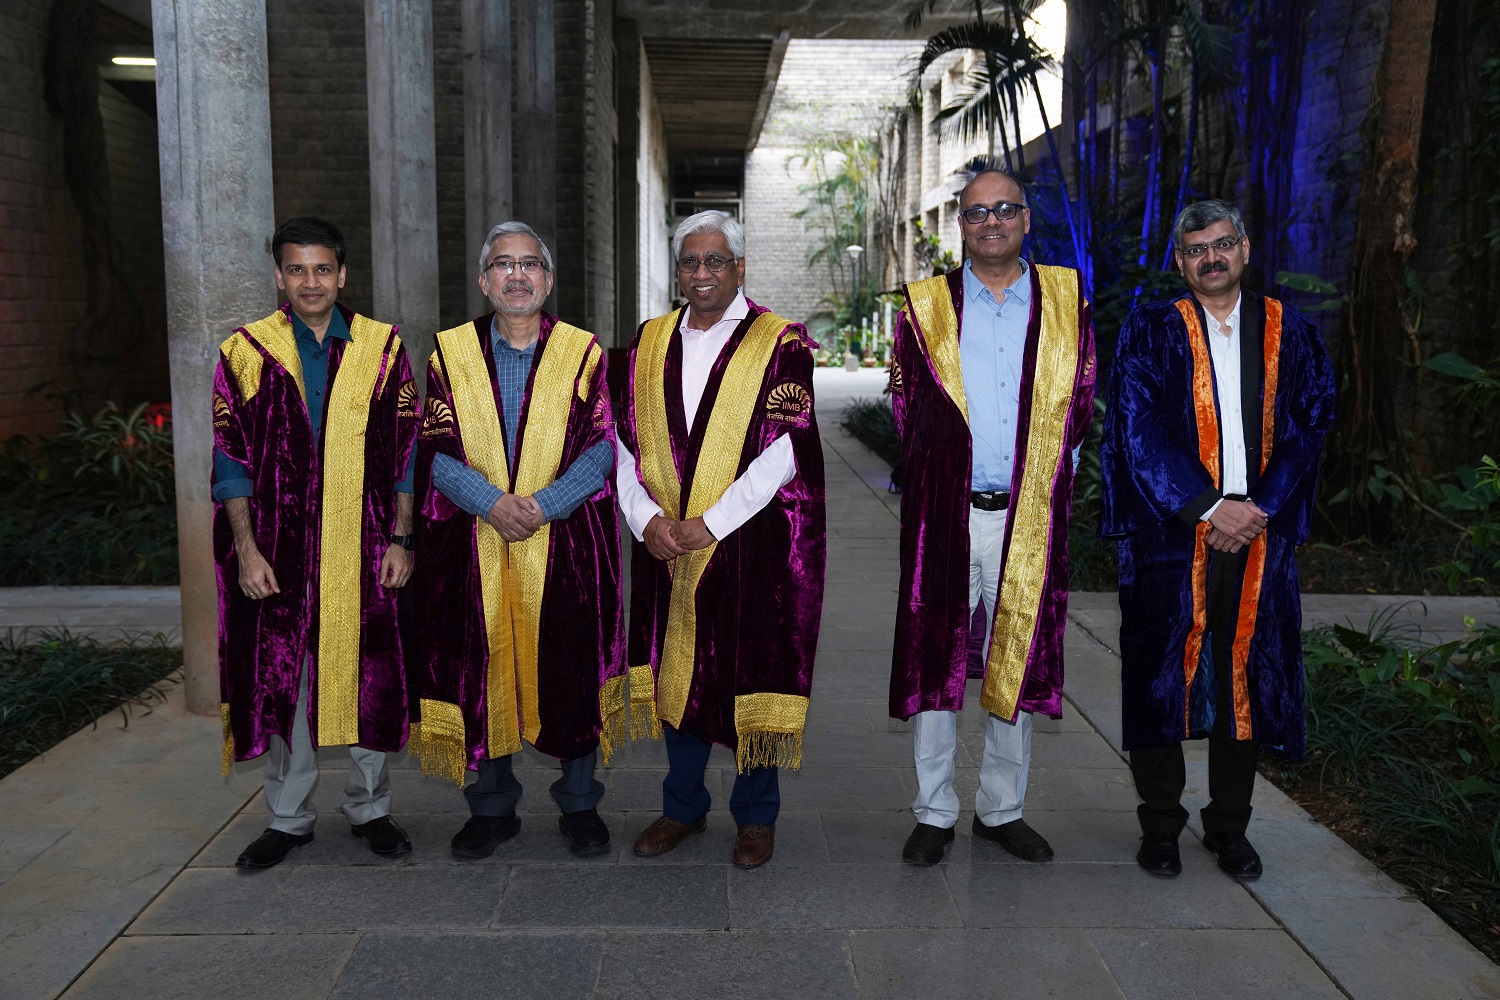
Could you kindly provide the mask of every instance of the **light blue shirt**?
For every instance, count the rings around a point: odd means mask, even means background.
[[[587,499],[603,488],[606,477],[613,466],[614,456],[610,441],[604,440],[597,443],[578,457],[557,480],[536,492],[535,497],[547,522],[565,518]],[[526,385],[535,357],[536,343],[518,351],[504,339],[493,321],[490,334],[495,369],[501,397],[507,455],[513,456]],[[471,467],[442,453],[435,455],[432,469],[433,485],[458,507],[475,516],[483,517],[505,492]]]
[[[963,272],[964,301],[961,320],[960,359],[972,441],[971,491],[1010,491],[1016,440],[1022,370],[1032,294],[1030,266],[1021,259],[1022,276],[1005,290],[1000,301],[972,271],[972,261],[965,261]]]

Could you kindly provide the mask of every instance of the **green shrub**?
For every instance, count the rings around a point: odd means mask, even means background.
[[[170,419],[162,408],[142,404],[127,412],[111,402],[91,416],[69,413],[62,432],[45,438],[17,438],[0,450],[0,551],[7,553],[0,565],[0,586],[112,584],[168,584],[178,582],[178,564]]]

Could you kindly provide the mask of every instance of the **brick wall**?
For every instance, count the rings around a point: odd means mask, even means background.
[[[60,418],[60,404],[29,391],[41,383],[73,384],[67,354],[74,326],[86,311],[82,292],[81,231],[69,194],[62,182],[62,131],[60,122],[49,114],[43,95],[42,68],[48,2],[25,0],[0,7],[0,346],[6,361],[0,368],[0,439],[19,433],[40,433],[55,428]]]
[[[791,217],[807,203],[797,187],[809,182],[807,167],[790,162],[808,139],[841,135],[876,135],[889,109],[899,101],[904,89],[904,63],[921,48],[911,41],[852,41],[794,40],[789,43],[759,143],[746,157],[744,207],[747,246],[746,292],[754,300],[799,321],[826,307],[819,302],[831,288],[826,265],[809,266],[806,259],[816,240],[801,219]]]

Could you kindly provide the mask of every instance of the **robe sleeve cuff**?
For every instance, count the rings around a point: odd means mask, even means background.
[[[1177,512],[1176,516],[1187,526],[1194,527],[1223,499],[1223,494],[1217,489],[1210,487],[1191,500]]]

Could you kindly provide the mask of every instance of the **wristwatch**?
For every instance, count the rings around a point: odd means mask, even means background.
[[[392,543],[403,547],[410,551],[415,548],[415,538],[414,534],[390,534],[389,539]]]

